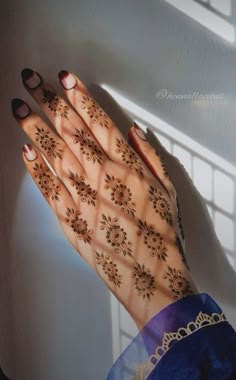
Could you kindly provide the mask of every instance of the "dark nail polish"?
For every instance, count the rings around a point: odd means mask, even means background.
[[[21,73],[22,79],[25,85],[30,89],[34,89],[38,87],[42,82],[42,80],[38,73],[37,73],[31,69],[27,68],[24,68]]]
[[[29,144],[24,144],[23,148],[22,149],[22,150],[24,154],[24,155],[28,161],[34,161],[37,157],[38,156],[37,153],[33,147]]]
[[[15,117],[20,118],[18,119],[23,119],[27,117],[31,112],[31,110],[29,106],[22,100],[17,98],[14,98],[11,103],[12,111]]]
[[[69,90],[73,89],[76,86],[77,82],[77,81],[73,74],[65,70],[61,70],[58,75],[59,79],[61,83],[64,88],[64,89]]]
[[[134,123],[135,132],[138,137],[144,141],[147,141],[146,137],[142,129],[138,127],[136,123]]]

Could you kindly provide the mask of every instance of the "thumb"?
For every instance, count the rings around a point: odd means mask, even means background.
[[[128,139],[130,144],[133,148],[139,155],[145,163],[146,165],[157,180],[159,180],[171,198],[176,198],[176,191],[174,186],[170,179],[163,159],[155,150],[150,144],[147,139],[142,129],[138,127],[138,126],[135,122],[130,129],[128,135]]]

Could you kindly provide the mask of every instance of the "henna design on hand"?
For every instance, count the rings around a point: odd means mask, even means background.
[[[54,116],[57,117],[68,118],[69,107],[68,106],[63,104],[62,100],[53,92],[42,88],[43,93],[43,97],[42,99],[43,103],[48,104],[48,108],[52,111]]]
[[[121,154],[122,160],[127,164],[130,169],[132,169],[136,170],[136,172],[143,176],[143,167],[142,163],[135,152],[133,152],[127,144],[121,139],[116,138],[116,148],[117,146],[116,152]]]
[[[149,199],[152,203],[155,210],[155,212],[159,214],[164,221],[165,219],[167,223],[172,226],[173,225],[173,221],[172,216],[170,212],[170,207],[168,202],[165,198],[163,192],[160,190],[158,190],[154,187],[150,185],[149,188],[149,195],[150,193]]]
[[[132,278],[134,278],[135,286],[139,296],[143,296],[143,299],[147,298],[149,301],[151,295],[155,295],[153,293],[157,288],[155,284],[155,280],[153,275],[152,277],[151,271],[149,269],[145,269],[144,263],[142,266],[138,263],[133,267],[134,271],[132,275]]]
[[[45,197],[50,198],[52,199],[50,200],[55,200],[59,201],[59,194],[61,187],[58,185],[56,185],[50,170],[46,165],[35,163],[33,170],[34,170],[33,175],[36,179]]]
[[[113,220],[110,216],[106,217],[103,213],[102,216],[103,221],[100,221],[101,226],[100,227],[101,230],[106,230],[106,239],[109,244],[113,247],[115,247],[115,252],[119,254],[120,253],[122,252],[125,257],[127,255],[132,256],[132,248],[131,248],[133,244],[129,241],[127,241],[127,233],[116,223],[118,223],[118,219],[117,218],[113,218]]]
[[[58,158],[62,159],[61,152],[63,151],[57,147],[59,144],[60,143],[56,142],[54,138],[50,137],[50,131],[43,128],[38,128],[40,127],[36,126],[37,132],[35,133],[37,137],[36,136],[36,141],[39,141],[41,148],[47,152],[48,156],[53,156],[54,158],[58,157]]]
[[[169,283],[169,288],[170,288],[173,295],[176,300],[193,294],[193,290],[191,288],[189,283],[186,279],[183,274],[183,271],[172,268],[169,265],[166,273],[164,274],[163,279],[168,279]]]
[[[107,115],[94,99],[88,96],[83,95],[80,103],[81,109],[85,110],[87,114],[93,123],[95,123],[100,126],[109,129],[111,125],[111,121]]]
[[[76,172],[76,174],[72,173],[69,169],[69,178],[71,181],[71,185],[77,190],[77,194],[80,195],[81,198],[80,198],[82,202],[86,202],[88,205],[91,204],[95,207],[95,203],[97,195],[97,191],[92,189],[90,185],[85,183],[85,178],[84,176],[80,176],[80,178]]]
[[[175,243],[181,256],[182,260],[182,261],[188,269],[189,271],[190,269],[187,263],[183,247],[181,242],[180,239],[176,233],[176,238]]]
[[[182,223],[182,216],[180,211],[180,207],[178,197],[176,196],[177,209],[178,211],[177,217],[180,231],[182,239],[184,240],[185,239],[183,226]]]
[[[76,211],[72,208],[67,208],[65,221],[70,224],[71,227],[76,234],[78,240],[82,240],[86,243],[91,244],[91,235],[93,234],[93,230],[92,229],[88,229],[88,222],[80,217],[81,213],[80,211],[76,210]]]
[[[135,203],[131,201],[132,195],[132,194],[129,188],[121,183],[121,179],[106,174],[105,183],[106,181],[105,188],[107,189],[111,189],[111,199],[114,203],[119,205],[120,206],[122,211],[125,211],[128,215],[135,216]]]
[[[102,164],[102,159],[103,153],[99,148],[95,142],[90,138],[92,136],[87,132],[83,130],[78,130],[76,127],[76,134],[74,134],[74,141],[73,139],[74,144],[81,143],[79,144],[81,152],[85,155],[85,156],[88,161],[92,161],[94,163],[98,162],[96,163]]]
[[[113,263],[109,255],[104,255],[103,253],[99,254],[100,253],[96,252],[96,260],[98,265],[101,265],[104,272],[108,277],[109,281],[110,281],[116,286],[120,287],[120,286],[122,283],[122,275],[120,275],[117,266],[117,264]]]
[[[160,157],[160,155],[156,153],[157,156],[159,157],[161,165],[163,170],[163,174],[167,177],[169,177],[169,176],[166,166],[162,157],[161,155]]]
[[[138,221],[138,225],[139,231],[138,229],[137,235],[139,236],[143,235],[144,240],[144,244],[149,248],[149,252],[152,257],[156,257],[161,260],[166,261],[167,253],[167,249],[163,244],[163,238],[160,233],[159,233],[154,229],[153,225],[148,225],[144,220],[144,222],[140,220]]]

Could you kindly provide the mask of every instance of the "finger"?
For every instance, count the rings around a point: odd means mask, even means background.
[[[90,234],[89,224],[81,214],[74,202],[70,194],[64,185],[57,176],[55,176],[47,165],[39,151],[31,146],[30,144],[25,144],[23,148],[23,159],[27,169],[40,191],[58,219],[66,236],[75,248],[89,265],[95,268],[94,260],[91,254],[91,249],[88,241]],[[87,236],[87,241],[84,239],[78,239],[78,234],[76,231],[77,224],[85,226],[84,229],[84,234],[86,228]]]
[[[156,153],[154,149],[149,143],[146,138],[142,130],[138,127],[136,123],[130,128],[128,135],[129,142],[145,163],[154,176],[158,179],[165,189],[171,198],[175,199],[176,195],[176,191],[174,186],[170,179],[164,163],[162,157]]]
[[[81,81],[73,74],[66,71],[61,71],[59,74],[59,78],[65,93],[70,102],[85,122],[106,153],[109,158],[114,161],[126,165],[128,165],[129,169],[134,169],[137,173],[142,175],[145,170],[140,160],[133,150],[129,147],[123,135],[115,125],[111,119],[98,104],[88,91]]]
[[[28,135],[47,160],[62,182],[63,182],[77,205],[82,200],[89,202],[89,204],[93,203],[96,196],[96,191],[92,189],[82,167],[75,156],[70,150],[62,139],[36,114],[32,112],[27,104],[20,99],[13,99],[12,104],[13,115],[26,134]]]
[[[94,169],[100,169],[103,162],[107,157],[99,144],[91,133],[82,119],[66,102],[63,98],[59,96],[53,88],[47,84],[39,74],[29,69],[24,69],[22,72],[22,77],[25,87],[55,127],[59,134],[77,158],[84,169],[88,176],[95,178],[99,171]]]

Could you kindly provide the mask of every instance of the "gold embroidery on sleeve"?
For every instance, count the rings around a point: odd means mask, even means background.
[[[165,333],[162,340],[162,344],[156,348],[155,353],[149,356],[148,361],[137,365],[137,368],[132,380],[145,380],[150,374],[159,362],[160,360],[167,352],[171,348],[172,344],[174,344],[186,337],[203,328],[208,326],[213,325],[226,321],[226,318],[223,312],[221,313],[214,313],[211,315],[209,315],[200,311],[195,321],[192,321],[188,323],[187,327],[182,327],[177,330],[177,332],[173,332]]]

